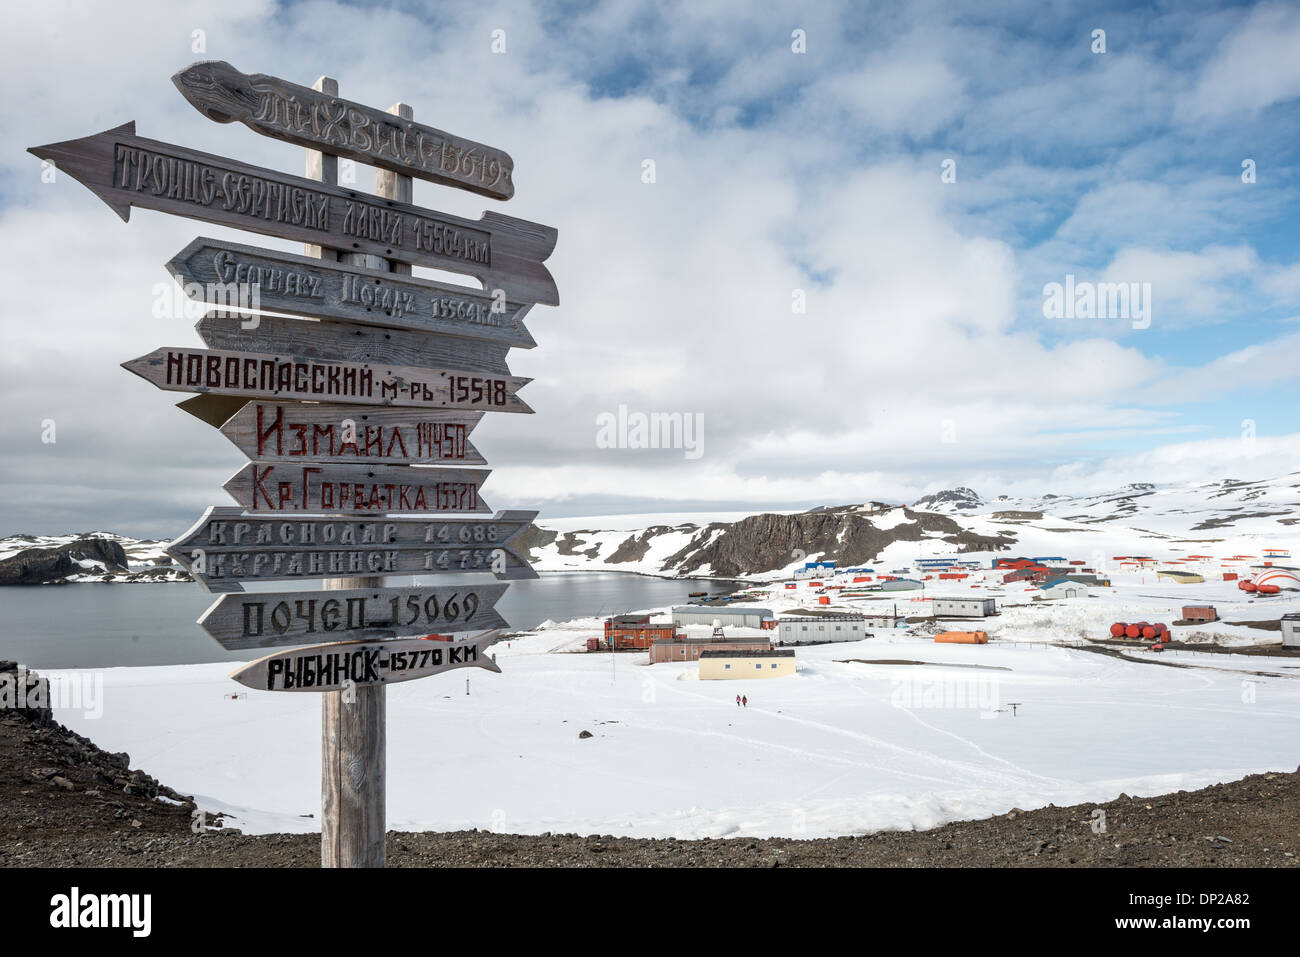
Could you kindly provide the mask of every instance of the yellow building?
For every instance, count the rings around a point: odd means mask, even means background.
[[[705,650],[699,655],[699,679],[704,680],[737,679],[767,679],[793,675],[795,671],[795,652],[790,650],[749,651],[729,650]]]
[[[1198,574],[1179,570],[1159,570],[1157,573],[1158,579],[1177,582],[1186,584],[1191,583],[1200,583],[1204,582],[1203,576]]]

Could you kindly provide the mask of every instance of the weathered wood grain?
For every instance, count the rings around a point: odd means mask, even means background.
[[[384,868],[386,860],[386,685],[372,684],[322,694],[322,826],[321,849],[322,867]]]
[[[348,252],[362,253],[474,276],[489,290],[502,289],[508,301],[559,304],[555,281],[543,263],[555,248],[556,229],[492,212],[471,220],[243,163],[223,157],[137,136],[133,122],[87,137],[29,149],[89,188],[126,221],[131,205]]]
[[[300,356],[313,359],[379,363],[422,368],[442,368],[510,375],[506,359],[510,346],[488,341],[362,325],[338,321],[318,321],[246,314],[215,310],[199,320],[195,327],[208,347],[217,350]]]
[[[467,438],[484,413],[391,409],[367,409],[351,405],[250,401],[220,426],[221,433],[252,459],[267,462],[302,462],[356,464],[486,465],[486,460]]]
[[[233,308],[250,308],[316,318],[344,320],[365,325],[441,333],[529,349],[537,345],[522,322],[532,304],[501,301],[463,287],[234,243],[198,237],[165,266],[190,298]]]
[[[207,61],[194,64],[171,77],[181,94],[204,115],[218,123],[240,122],[258,133],[294,144],[324,151],[401,174],[503,200],[513,196],[513,161],[506,152],[324,92],[263,74],[246,75],[225,61]]]
[[[351,513],[385,514],[427,512],[483,513],[492,512],[479,494],[491,470],[406,466],[321,464],[285,464],[250,462],[222,486],[239,505],[254,512]]]
[[[497,673],[501,671],[486,649],[499,638],[500,631],[492,630],[462,641],[451,642],[414,638],[324,644],[277,652],[243,666],[229,676],[249,688],[264,691],[324,692],[407,681],[466,667],[477,667]]]
[[[391,406],[492,411],[528,414],[533,410],[517,396],[517,390],[532,380],[520,377],[496,376],[459,370],[414,368],[316,359],[306,357],[174,347],[165,347],[120,364],[162,390],[221,394],[249,398],[320,401],[367,406]]]
[[[264,592],[222,595],[197,622],[227,650],[292,646],[311,641],[350,641],[437,634],[449,634],[507,627],[494,606],[509,586],[503,583],[431,587],[425,586],[297,592]]]
[[[434,575],[489,571],[499,580],[518,580],[538,577],[515,543],[537,516],[536,511],[504,511],[484,518],[432,517],[285,517],[246,514],[239,507],[211,506],[197,523],[167,547],[167,554],[190,572],[210,592],[240,591],[244,582],[304,581],[368,575]]]

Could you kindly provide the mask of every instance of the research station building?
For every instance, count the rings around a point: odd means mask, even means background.
[[[780,643],[786,645],[860,640],[872,636],[867,630],[867,620],[865,616],[856,614],[832,614],[821,616],[795,616],[783,617],[778,621],[777,636]]]
[[[724,680],[765,679],[795,675],[795,651],[778,649],[765,651],[707,650],[699,656],[699,679],[704,680]]]
[[[949,617],[980,618],[997,614],[995,598],[963,597],[935,597],[932,601],[933,613],[935,617]]]

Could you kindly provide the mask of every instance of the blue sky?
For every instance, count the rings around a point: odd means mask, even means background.
[[[966,8],[934,3],[498,3],[479,6],[238,1],[163,5],[125,19],[89,3],[17,12],[4,70],[10,138],[0,194],[0,257],[9,287],[59,291],[0,306],[6,403],[0,532],[110,527],[167,535],[219,492],[243,457],[116,364],[165,344],[194,344],[189,328],[148,318],[162,263],[197,234],[286,249],[292,245],[141,212],[126,227],[75,182],[43,183],[25,146],[71,138],[135,119],[142,134],[297,172],[302,151],[203,118],[177,96],[168,77],[191,61],[214,58],[307,84],[323,71],[339,77],[344,96],[384,106],[400,96],[433,125],[507,149],[515,157],[517,196],[507,204],[418,183],[416,202],[470,217],[490,208],[557,226],[561,239],[549,264],[561,288],[561,307],[534,309],[528,321],[539,348],[512,353],[512,371],[536,378],[524,394],[538,415],[490,418],[474,435],[495,469],[487,496],[495,507],[534,505],[551,515],[808,506],[866,499],[901,500],[957,483],[985,493],[1088,490],[1129,481],[1182,481],[1275,474],[1300,469],[1295,370],[1300,359],[1300,12],[1294,4],[983,4]],[[1042,287],[1069,274],[1084,282],[1150,283],[1153,321],[1140,330],[1121,319],[1045,319]],[[705,454],[597,446],[595,418],[619,407],[704,416]],[[57,446],[34,439],[47,418],[61,424]],[[1256,182],[1241,181],[1245,159],[1254,160]],[[1093,30],[1105,30],[1105,52],[1094,52]],[[807,312],[790,309],[802,289]]]

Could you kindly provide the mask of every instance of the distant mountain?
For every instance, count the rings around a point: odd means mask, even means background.
[[[1290,547],[1300,531],[1300,472],[1272,479],[1185,484],[1131,483],[1113,491],[1079,496],[1057,495],[984,497],[962,486],[930,493],[905,506],[875,502],[859,505],[821,506],[801,513],[686,517],[682,515],[554,520],[530,527],[521,543],[539,570],[591,570],[626,571],[669,577],[772,578],[792,573],[811,560],[834,560],[842,566],[907,564],[918,558],[957,554],[985,561],[997,554],[1071,557],[1102,566],[1117,555],[1142,554],[1173,561],[1189,552],[1255,555],[1264,547]],[[53,537],[16,536],[0,541],[0,583],[51,581],[180,581],[190,577],[164,554],[165,544],[97,532]]]
[[[139,540],[104,532],[93,532],[60,536],[15,535],[0,541],[0,585],[92,582],[191,581],[188,572],[172,563],[163,551],[166,543]]]
[[[956,554],[987,561],[997,553],[1072,557],[1100,567],[1118,555],[1142,554],[1175,560],[1192,551],[1219,554],[1257,554],[1262,547],[1289,547],[1300,527],[1300,472],[1274,479],[1187,484],[1133,483],[1113,491],[1089,495],[998,496],[988,501],[969,488],[959,487],[923,495],[908,506],[876,504],[819,508],[796,514],[760,514],[729,521],[686,521],[629,528],[625,520],[614,528],[602,528],[600,518],[563,521],[569,530],[535,526],[527,542],[537,568],[544,570],[575,569],[620,570],[670,576],[773,578],[801,569],[805,561],[833,560],[842,566],[905,564],[917,558]]]

